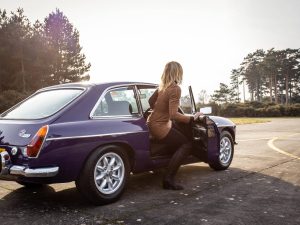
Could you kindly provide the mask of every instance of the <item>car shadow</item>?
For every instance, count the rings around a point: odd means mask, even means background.
[[[163,208],[180,202],[201,200],[206,201],[207,196],[222,196],[222,191],[229,189],[235,186],[239,190],[233,191],[234,195],[246,196],[253,192],[255,186],[255,193],[265,193],[269,189],[274,191],[274,187],[270,184],[276,184],[276,189],[290,193],[295,192],[299,192],[299,187],[277,178],[254,172],[242,170],[237,168],[230,168],[229,170],[216,172],[212,170],[207,166],[203,164],[193,164],[191,165],[183,166],[180,170],[177,177],[179,182],[185,186],[185,190],[181,191],[169,191],[161,189],[161,183],[163,175],[163,170],[132,175],[129,180],[128,185],[122,197],[116,202],[108,205],[100,206],[95,206],[86,201],[76,190],[74,183],[47,185],[41,188],[36,188],[30,189],[22,187],[8,192],[0,201],[0,210],[5,213],[0,215],[1,224],[15,224],[17,220],[19,224],[51,224],[55,223],[68,224],[101,224],[110,223],[115,224],[129,221],[134,217],[142,217],[145,212]],[[163,212],[159,212],[156,218],[164,217]],[[266,196],[257,196],[263,200]],[[235,197],[227,196],[229,199]],[[297,207],[293,205],[291,207]]]

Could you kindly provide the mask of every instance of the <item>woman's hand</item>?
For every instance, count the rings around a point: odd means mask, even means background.
[[[194,121],[196,121],[199,117],[205,115],[201,112],[197,112],[194,116]]]

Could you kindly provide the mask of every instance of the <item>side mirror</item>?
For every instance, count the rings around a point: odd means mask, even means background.
[[[212,107],[203,107],[205,108],[200,108],[200,112],[204,114],[211,114],[212,112]]]

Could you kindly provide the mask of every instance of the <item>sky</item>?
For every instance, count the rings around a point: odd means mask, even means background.
[[[19,7],[23,8],[27,17],[33,22],[37,20],[43,21],[48,14],[58,8],[67,16],[69,20],[80,33],[80,43],[83,48],[82,50],[91,66],[90,74],[92,82],[123,81],[139,81],[159,83],[164,66],[168,61],[177,61],[183,66],[184,74],[182,87],[183,93],[187,93],[187,86],[192,85],[195,95],[204,89],[210,94],[219,87],[220,82],[229,84],[231,70],[239,67],[244,57],[249,53],[261,48],[266,50],[271,48],[280,49],[300,47],[300,1],[295,0],[168,0],[44,0],[0,0],[0,8],[9,11],[15,11]]]

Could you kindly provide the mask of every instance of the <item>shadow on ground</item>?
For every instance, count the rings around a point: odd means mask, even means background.
[[[300,223],[299,210],[300,195],[298,186],[264,174],[246,171],[235,168],[225,171],[216,172],[200,163],[182,167],[178,175],[178,179],[185,187],[185,191],[166,191],[161,188],[162,171],[131,176],[127,189],[121,199],[113,204],[102,206],[93,206],[80,196],[72,182],[66,189],[62,184],[53,185],[35,189],[19,188],[10,192],[1,198],[0,205],[0,224],[133,224],[221,224],[261,224],[261,221],[278,224],[282,223],[287,224]]]

